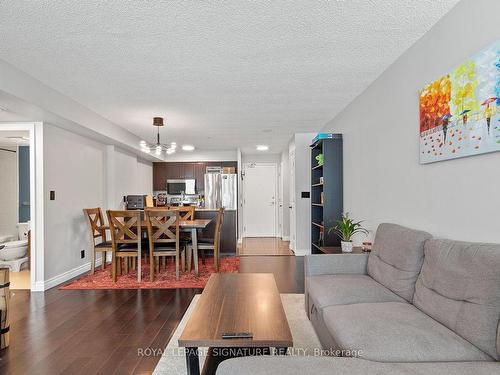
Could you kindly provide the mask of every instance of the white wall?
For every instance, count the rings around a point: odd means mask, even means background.
[[[380,76],[371,86],[330,122],[325,126],[324,130],[344,133],[344,209],[350,212],[355,219],[366,219],[368,228],[374,230],[380,222],[392,222],[429,231],[436,236],[473,241],[500,242],[500,206],[498,198],[500,182],[500,153],[496,153],[424,165],[419,165],[419,108],[418,93],[422,87],[443,75],[499,38],[500,32],[498,17],[500,13],[500,2],[489,0],[465,0],[460,2],[425,35]]]
[[[114,172],[112,172],[114,176],[114,199],[110,208],[115,209],[122,208],[123,196],[130,195],[136,195],[152,194],[152,163],[139,160],[137,156],[128,152],[116,148],[114,154],[115,159],[114,164]]]
[[[0,237],[7,236],[17,236],[18,208],[18,194],[17,189],[18,185],[17,156],[16,148],[2,146],[3,149],[9,149],[15,152],[11,152],[0,150]]]
[[[83,208],[98,207],[120,209],[123,195],[132,194],[152,194],[152,163],[141,160],[135,155],[76,134],[52,125],[44,124],[44,150],[45,232],[45,282],[51,287],[89,269],[92,251],[87,223],[82,211]],[[49,190],[55,190],[57,198],[53,201],[49,200]],[[86,258],[80,259],[80,250],[86,250]]]
[[[298,255],[311,254],[311,202],[310,198],[301,198],[301,192],[311,192],[311,177],[310,144],[317,133],[296,133],[293,139],[295,154],[295,224],[296,230],[295,253]]]
[[[104,180],[105,146],[99,143],[51,125],[44,124],[44,226],[45,242],[44,277],[45,281],[49,280],[82,265],[89,262],[90,254],[88,227],[82,212],[82,208],[103,206],[104,200]],[[56,197],[54,201],[49,200],[49,193],[51,189],[55,191]],[[80,259],[80,252],[83,248],[87,250],[86,259]]]
[[[290,203],[289,194],[290,190],[289,188],[290,178],[290,174],[289,167],[290,169],[289,160],[289,155],[288,150],[282,152],[281,157],[281,175],[283,187],[282,192],[282,198],[281,196],[283,214],[282,217],[282,238],[285,240],[289,240],[290,232],[290,211],[289,207]]]
[[[279,166],[281,159],[281,158],[280,154],[272,153],[263,153],[259,154],[243,154],[242,157],[242,163],[274,163]]]
[[[243,226],[243,206],[242,183],[241,177],[242,165],[242,154],[240,148],[237,151],[237,164],[238,178],[237,183],[238,197],[238,215],[237,219],[238,233],[238,240],[239,242],[243,239],[241,238]]]

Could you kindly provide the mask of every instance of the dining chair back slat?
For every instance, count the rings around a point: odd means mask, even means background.
[[[169,209],[178,211],[180,215],[180,220],[186,221],[195,219],[195,207],[193,206],[169,206]]]
[[[113,242],[117,244],[127,244],[140,242],[141,215],[140,211],[133,210],[123,211],[113,211],[109,210],[108,215],[112,239]]]
[[[82,209],[89,222],[91,232],[94,239],[102,236],[102,241],[105,242],[106,240],[106,233],[104,228],[105,226],[101,208],[90,208],[86,209]]]
[[[149,240],[150,266],[150,281],[154,281],[155,268],[159,265],[160,258],[164,259],[167,256],[174,256],[176,264],[176,279],[179,280],[180,274],[180,270],[181,254],[180,243],[179,239],[180,229],[179,225],[180,221],[180,212],[177,210],[172,210],[165,208],[161,209],[157,208],[145,210],[145,219],[147,226]]]
[[[96,260],[96,253],[101,252],[101,268],[105,269],[106,265],[107,251],[111,252],[112,248],[111,244],[107,242],[106,227],[101,209],[98,207],[96,208],[91,208],[83,209],[84,215],[86,216],[88,224],[89,224],[90,238],[93,249],[92,253],[91,274],[95,274]]]
[[[142,236],[141,231],[141,212],[137,210],[130,210],[120,211],[108,210],[107,213],[111,234],[113,255],[112,266],[112,278],[115,283],[117,280],[117,275],[121,267],[122,259],[125,259],[125,272],[129,271],[128,270],[129,259],[134,262],[137,260],[138,279],[141,280],[141,261],[140,257]]]

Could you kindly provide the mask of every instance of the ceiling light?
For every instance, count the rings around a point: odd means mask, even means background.
[[[261,151],[267,151],[269,148],[269,146],[265,145],[257,145],[256,148],[256,150]]]
[[[150,153],[154,151],[155,155],[160,156],[164,150],[167,154],[171,154],[175,152],[176,145],[175,141],[169,144],[164,144],[160,142],[160,135],[159,128],[164,126],[164,119],[161,117],[154,117],[152,125],[157,128],[157,132],[156,141],[153,143],[149,143],[144,140],[140,140],[140,147],[143,152]]]
[[[194,146],[190,145],[183,145],[182,148],[182,150],[187,151],[192,151],[196,148]]]

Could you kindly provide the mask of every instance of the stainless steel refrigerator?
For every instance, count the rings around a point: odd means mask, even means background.
[[[237,174],[206,173],[204,177],[205,183],[204,189],[205,191],[205,208],[212,209],[217,209],[222,207],[229,210],[237,210]]]

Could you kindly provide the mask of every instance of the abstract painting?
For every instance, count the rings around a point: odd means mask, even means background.
[[[500,151],[500,40],[490,47],[459,65],[451,73],[436,80],[420,91],[420,160],[422,164],[486,153]]]

